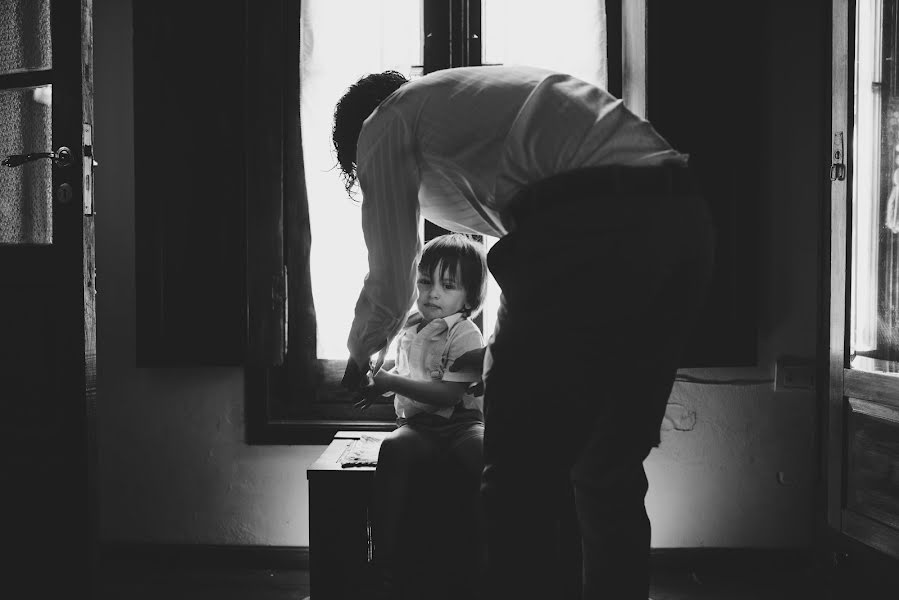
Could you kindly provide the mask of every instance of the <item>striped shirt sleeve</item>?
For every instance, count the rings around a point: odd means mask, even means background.
[[[368,253],[369,270],[355,308],[355,315],[348,339],[348,347],[351,356],[365,371],[371,356],[386,346],[400,330],[415,299],[418,258],[422,247],[419,232],[420,213],[418,195],[420,180],[414,145],[409,127],[405,120],[395,111],[378,110],[364,126],[358,144],[357,172],[362,194],[362,228]]]

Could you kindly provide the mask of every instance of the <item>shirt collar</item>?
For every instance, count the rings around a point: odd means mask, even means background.
[[[461,312],[457,312],[452,315],[443,318],[447,325],[448,330],[453,328],[453,326],[461,320],[465,318]]]
[[[447,326],[447,330],[451,330],[457,323],[465,318],[462,312],[458,312],[451,315],[436,320],[444,320]],[[413,332],[415,332],[420,322],[420,315],[416,312],[407,322],[406,330]],[[407,323],[411,323],[411,325]]]

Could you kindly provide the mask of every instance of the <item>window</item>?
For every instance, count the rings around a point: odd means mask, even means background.
[[[331,117],[336,103],[349,84],[365,74],[393,69],[413,78],[421,74],[423,62],[422,0],[356,0],[352,1],[304,0],[302,7],[301,96],[302,141],[313,243],[310,256],[312,285],[318,330],[317,357],[328,360],[346,359],[346,340],[361,283],[367,271],[366,250],[362,236],[358,204],[349,200],[334,169],[335,159],[331,151]],[[605,44],[603,20],[598,13],[602,6],[594,0],[565,0],[561,9],[548,12],[539,10],[538,1],[512,3],[507,0],[482,0],[483,59],[485,64],[531,64],[565,71],[605,87],[605,53],[595,51]],[[497,306],[498,296],[495,286],[484,312],[486,337],[492,329],[492,316]],[[541,31],[561,32],[540,45],[533,43]],[[354,14],[354,20],[345,19],[345,14]],[[333,276],[339,267],[339,277]]]
[[[178,0],[158,0],[133,6],[137,363],[138,367],[236,366],[245,370],[247,440],[251,443],[325,443],[338,428],[387,429],[393,419],[389,404],[359,412],[341,386],[349,311],[336,305],[355,301],[361,283],[363,252],[357,208],[346,197],[333,166],[328,132],[335,99],[362,74],[395,65],[412,76],[450,66],[523,62],[566,70],[603,84],[638,114],[649,115],[655,128],[699,168],[719,233],[718,264],[703,319],[688,347],[684,367],[755,366],[757,359],[755,204],[761,191],[759,180],[745,177],[745,165],[719,150],[739,137],[745,156],[762,155],[761,116],[744,92],[745,81],[760,77],[758,30],[764,19],[749,5],[740,10],[741,31],[716,26],[715,0],[684,4],[658,0],[556,0],[549,9],[541,1],[509,0],[222,0],[216,4],[217,27],[208,27],[208,9]],[[345,284],[335,295],[316,298],[320,279]],[[321,209],[342,210],[323,231]],[[488,300],[481,329],[490,332],[494,310]],[[730,98],[729,102],[701,103],[694,99],[708,95]],[[652,104],[647,106],[647,84],[652,89]],[[351,31],[353,23],[366,23],[361,31]]]
[[[319,359],[344,361],[347,356],[346,341],[354,308],[367,268],[367,256],[360,223],[359,205],[348,197],[334,167],[336,161],[331,149],[331,129],[334,106],[348,86],[362,75],[392,69],[413,77],[423,68],[421,0],[357,0],[338,2],[331,0],[304,0],[302,6],[301,31],[301,103],[302,139],[312,238],[310,265],[317,326],[317,355]],[[353,19],[344,18],[347,13],[355,15]]]
[[[855,83],[853,163],[855,167],[852,183],[852,240],[850,353],[853,367],[878,371],[899,372],[899,222],[899,92],[895,59],[899,31],[896,27],[897,2],[889,0],[864,0],[857,3],[857,23]]]
[[[367,255],[361,231],[359,205],[348,198],[336,169],[330,138],[333,107],[348,86],[365,74],[393,68],[412,78],[440,68],[470,64],[528,64],[563,70],[606,87],[608,82],[606,12],[603,0],[558,0],[550,11],[539,1],[480,0],[436,2],[432,0],[302,0],[300,12],[300,125],[305,201],[308,205],[309,237],[290,231],[291,207],[287,206],[287,247],[290,290],[288,349],[283,367],[248,370],[248,396],[264,389],[267,399],[264,410],[254,400],[248,400],[248,437],[263,442],[325,442],[338,428],[369,429],[391,428],[394,418],[392,405],[371,406],[364,414],[352,406],[349,395],[339,385],[347,359],[346,341],[355,305],[367,268]],[[481,325],[486,338],[492,330],[499,292],[491,280]],[[310,289],[295,293],[301,287],[295,279],[306,263]],[[428,224],[426,238],[436,233],[437,227]],[[483,241],[488,249],[496,240],[488,238]],[[310,336],[309,325],[315,326],[315,336]],[[314,305],[314,317],[307,308]]]

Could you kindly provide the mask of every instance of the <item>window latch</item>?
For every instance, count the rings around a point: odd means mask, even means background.
[[[834,134],[832,150],[832,162],[830,170],[830,177],[831,181],[841,181],[845,180],[846,168],[844,160],[843,132],[838,132]]]

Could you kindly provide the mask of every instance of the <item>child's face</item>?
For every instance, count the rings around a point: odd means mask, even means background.
[[[418,294],[417,307],[424,320],[428,322],[438,318],[446,317],[461,311],[466,307],[466,291],[461,282],[460,273],[457,272],[455,277],[450,277],[448,273],[444,275],[442,280],[439,276],[442,269],[438,264],[434,273],[430,274],[419,271],[417,284],[418,288]]]

